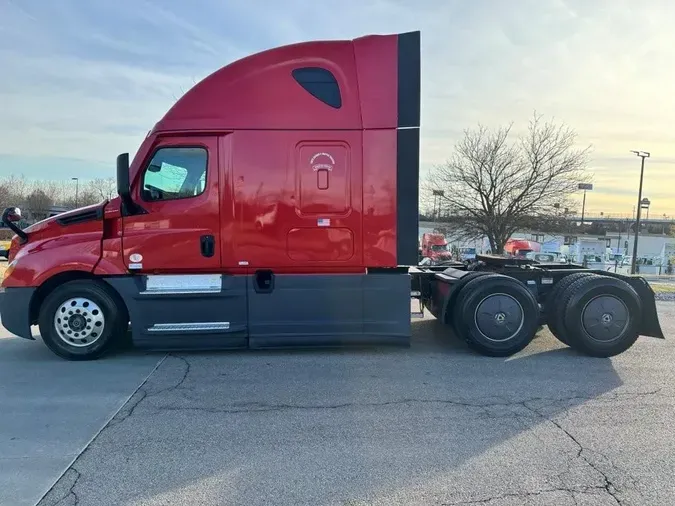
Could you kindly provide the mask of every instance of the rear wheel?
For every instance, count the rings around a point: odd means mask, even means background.
[[[462,313],[456,309],[463,304],[466,297],[469,293],[465,288],[471,281],[477,278],[484,278],[488,276],[496,276],[497,274],[491,272],[477,271],[473,271],[462,277],[463,285],[453,300],[451,300],[448,309],[447,322],[451,323],[454,331],[457,336],[460,336],[461,329],[457,326],[462,323]]]
[[[462,288],[455,307],[455,327],[458,335],[466,340],[470,347],[482,354],[490,356],[509,356],[525,348],[532,340],[537,330],[539,321],[539,311],[537,301],[529,290],[519,281],[503,275],[492,275],[485,277],[480,277],[469,282]]]
[[[558,324],[564,317],[565,310],[561,303],[560,297],[569,286],[578,280],[587,277],[596,275],[592,273],[578,273],[567,276],[559,281],[558,281],[549,294],[546,299],[545,312],[548,327],[551,333],[560,341],[565,344],[569,345]]]
[[[109,350],[113,342],[126,331],[127,321],[125,309],[108,287],[97,281],[87,280],[75,280],[59,286],[46,297],[40,309],[38,321],[41,335],[44,342],[54,353],[63,358],[71,360],[87,360],[96,359]]]
[[[599,357],[610,357],[625,351],[633,345],[639,336],[639,325],[642,315],[642,306],[638,295],[632,287],[623,280],[602,276],[583,278],[570,285],[563,294],[564,318],[562,322],[564,335],[570,346],[592,356]]]

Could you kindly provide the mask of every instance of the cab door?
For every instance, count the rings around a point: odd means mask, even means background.
[[[145,212],[123,217],[123,249],[124,261],[130,271],[161,273],[219,271],[221,263],[220,242],[220,221],[218,155],[218,136],[197,136],[173,137],[161,138],[150,152],[142,167],[133,192],[134,199]]]

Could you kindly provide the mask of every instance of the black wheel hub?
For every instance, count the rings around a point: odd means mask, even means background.
[[[507,294],[493,294],[482,300],[476,309],[475,316],[475,320],[476,326],[483,336],[492,341],[505,341],[514,337],[519,331],[523,323],[524,313],[521,305],[515,298]]]
[[[608,342],[617,339],[622,335],[629,323],[629,312],[627,307],[621,299],[611,295],[602,295],[593,299],[586,304],[582,313],[582,321],[584,329],[590,337],[598,341]]]
[[[85,317],[80,314],[75,314],[70,316],[68,320],[68,325],[74,332],[78,332],[83,330],[86,328],[87,324]]]

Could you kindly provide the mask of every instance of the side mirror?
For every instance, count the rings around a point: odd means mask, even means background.
[[[20,221],[21,217],[21,212],[19,208],[15,207],[9,207],[4,210],[2,214],[1,221],[7,225],[20,239],[22,243],[26,242],[28,238],[27,234],[20,228],[13,223]]]
[[[2,221],[6,223],[12,222],[16,222],[20,221],[22,216],[21,211],[18,207],[12,207],[5,209],[2,217]]]
[[[117,156],[117,165],[116,169],[117,181],[117,192],[121,199],[122,205],[122,211],[123,215],[130,215],[135,214],[136,207],[131,197],[129,170],[129,153],[123,153]]]
[[[117,175],[117,194],[124,200],[128,196],[130,197],[129,162],[129,153],[121,153],[117,158],[116,177]]]

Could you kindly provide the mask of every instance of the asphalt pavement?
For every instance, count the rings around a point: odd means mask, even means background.
[[[446,336],[444,327],[431,318],[416,322],[412,348],[289,352],[186,353],[168,355],[141,386],[144,377],[164,355],[123,355],[84,365],[54,360],[40,344],[2,339],[0,355],[14,354],[2,364],[4,416],[0,428],[1,456],[8,447],[7,436],[17,433],[28,439],[16,456],[31,455],[24,469],[34,474],[57,448],[71,459],[104,422],[126,395],[141,387],[68,468],[39,505],[314,505],[483,504],[491,506],[524,505],[675,505],[675,490],[672,480],[675,469],[675,303],[662,302],[657,306],[667,339],[641,338],[631,350],[613,359],[593,359],[576,354],[544,332],[523,352],[508,359],[480,357]],[[88,426],[76,430],[84,418]]]
[[[79,363],[67,362],[53,355],[39,339],[35,342],[13,337],[0,325],[0,506],[20,506],[36,504],[64,471],[153,369],[160,358],[155,354],[126,353],[102,361]]]

